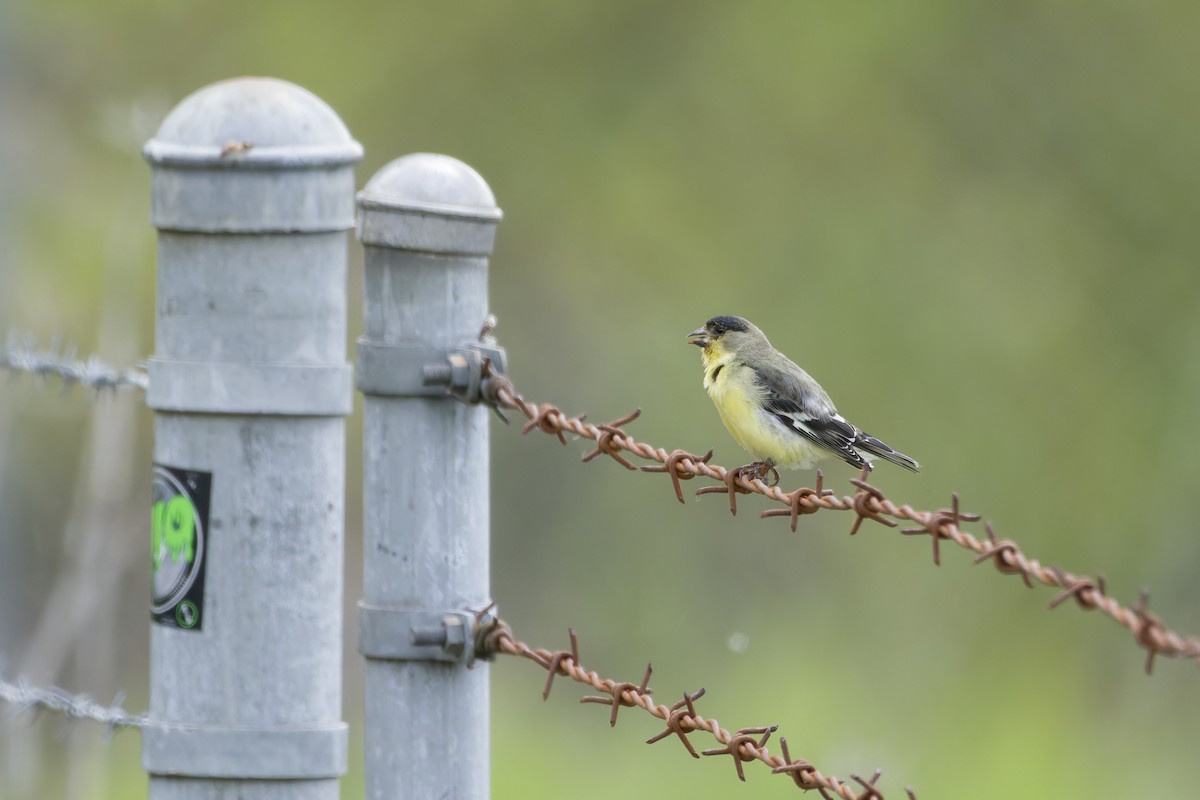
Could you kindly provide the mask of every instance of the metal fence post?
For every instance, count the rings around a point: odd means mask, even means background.
[[[487,310],[488,259],[501,213],[487,184],[470,167],[444,155],[418,154],[397,159],[378,172],[359,195],[358,231],[365,249],[364,334],[358,345],[356,377],[364,398],[364,600],[360,605],[360,649],[365,657],[365,775],[367,800],[446,797],[480,800],[489,794],[488,670],[482,664],[470,669],[471,609],[481,609],[489,599],[489,486],[488,409],[450,399],[447,382],[458,395],[469,391],[471,366],[462,347],[478,341]]]
[[[272,79],[246,78],[217,83],[188,96],[170,113],[144,151],[152,169],[152,223],[159,229],[155,356],[150,361],[147,402],[155,412],[150,716],[156,724],[144,729],[142,755],[154,800],[213,798],[295,798],[335,800],[346,767],[347,729],[341,718],[345,416],[352,409],[352,376],[345,358],[347,231],[353,224],[353,165],[363,153],[332,108],[298,86]]]

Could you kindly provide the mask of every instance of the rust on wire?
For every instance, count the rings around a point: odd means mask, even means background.
[[[713,493],[727,493],[729,498],[729,506],[731,515],[737,516],[736,499],[736,494],[750,494],[753,490],[745,487],[742,482],[746,476],[739,470],[728,470],[722,479],[724,486],[718,486],[703,487],[697,490],[697,496]],[[758,478],[752,480],[762,483]]]
[[[990,544],[973,560],[976,565],[988,560],[993,560],[997,570],[1003,574],[1019,574],[1028,588],[1033,588],[1033,584],[1028,574],[1016,563],[1015,554],[1020,552],[1018,547],[1014,541],[1010,539],[997,540],[991,522],[985,522],[985,530]],[[1100,583],[1103,588],[1103,580],[1101,576]]]
[[[620,426],[636,420],[641,415],[641,409],[636,409],[635,411],[611,423],[596,426],[600,432],[600,436],[596,440],[596,447],[581,459],[586,463],[600,455],[609,455],[616,461],[630,470],[636,470],[636,467],[621,455],[621,446],[616,443],[616,437],[625,435]]]
[[[569,671],[564,667],[564,663],[579,663],[577,636],[572,628],[568,630],[571,646],[571,651],[562,650],[551,653],[547,653],[542,657],[533,659],[546,668],[548,673],[542,696],[544,700],[548,699],[554,678],[558,675],[569,675]]]
[[[760,518],[768,518],[778,516],[787,516],[790,520],[790,530],[796,533],[799,515],[814,514],[823,507],[812,498],[821,498],[833,495],[833,490],[823,489],[823,472],[819,469],[816,474],[815,488],[802,487],[787,493],[787,499],[788,509],[770,509],[760,512]]]
[[[951,509],[940,509],[929,515],[919,526],[902,529],[901,533],[906,535],[921,534],[929,534],[932,540],[933,560],[935,565],[940,566],[940,541],[947,538],[951,538],[947,531],[956,529],[961,521],[976,521],[980,520],[980,515],[960,512],[958,494],[953,492]]]
[[[1134,606],[1125,606],[1107,594],[1103,579],[1080,576],[1029,558],[1011,538],[997,539],[991,524],[985,522],[986,540],[962,528],[963,523],[980,521],[979,515],[962,512],[955,494],[950,508],[929,512],[894,503],[877,487],[867,481],[865,473],[850,481],[856,493],[845,497],[823,487],[819,472],[816,488],[801,488],[788,492],[762,481],[762,470],[729,469],[710,463],[712,451],[700,457],[682,450],[670,451],[637,441],[621,427],[636,418],[636,414],[606,425],[586,424],[584,415],[569,417],[550,403],[534,404],[524,399],[505,375],[494,374],[487,383],[486,401],[498,410],[502,407],[519,411],[528,419],[522,431],[540,430],[566,443],[568,434],[597,442],[588,459],[606,453],[629,468],[632,464],[620,454],[625,453],[656,463],[641,470],[669,474],[674,495],[683,502],[682,481],[697,477],[708,478],[720,485],[701,487],[695,494],[728,493],[731,512],[736,513],[736,495],[756,493],[785,507],[761,511],[761,517],[786,517],[794,531],[800,516],[825,511],[849,511],[855,516],[850,533],[857,533],[866,519],[895,528],[900,522],[909,523],[899,533],[931,536],[934,563],[940,564],[942,542],[951,543],[974,554],[976,564],[989,560],[1002,575],[1019,575],[1028,587],[1035,582],[1061,590],[1051,603],[1055,607],[1072,597],[1081,608],[1098,610],[1130,631],[1138,645],[1147,651],[1146,670],[1150,672],[1157,656],[1178,657],[1200,661],[1200,638],[1171,631],[1148,607],[1145,596]]]
[[[666,473],[670,475],[677,498],[680,503],[685,503],[683,492],[681,485],[681,480],[689,480],[697,476],[687,462],[696,463],[707,463],[712,457],[714,452],[711,448],[704,456],[698,456],[681,449],[676,449],[669,454],[661,465],[642,466],[641,470],[645,472],[655,472]]]
[[[739,729],[724,747],[705,750],[700,754],[707,756],[711,756],[727,754],[732,755],[739,779],[744,782],[746,780],[742,764],[756,760],[759,753],[765,751],[765,745],[771,734],[777,730],[778,726]]]
[[[698,716],[693,702],[706,694],[706,688],[702,688],[693,693],[684,693],[683,699],[669,707],[670,712],[666,720],[667,726],[665,730],[646,740],[646,744],[654,744],[672,734],[677,735],[690,755],[698,760],[700,757],[687,737],[687,733],[696,730],[694,721]]]
[[[884,509],[883,501],[886,499],[881,491],[866,480],[869,473],[868,468],[864,467],[859,477],[849,481],[859,489],[853,499],[853,509],[857,515],[849,535],[855,535],[858,531],[862,522],[868,518],[889,527],[896,527],[897,523],[879,515]],[[937,542],[938,536],[934,534],[934,545],[935,563],[937,563]],[[907,532],[913,532],[909,528]]]
[[[852,779],[864,787],[863,793],[859,796],[859,800],[883,800],[883,796],[877,789],[875,784],[881,776],[882,771],[877,769],[870,780],[865,780],[855,774],[850,775]]]
[[[1148,610],[1149,591],[1143,588],[1140,593],[1138,602],[1132,609],[1138,622],[1138,626],[1134,633],[1139,644],[1148,651],[1145,666],[1146,673],[1151,674],[1156,655],[1162,650],[1158,643],[1164,633],[1165,629],[1160,618]]]
[[[1069,576],[1056,566],[1048,568],[1055,574],[1058,579],[1059,585],[1066,587],[1050,601],[1049,606],[1051,610],[1072,597],[1082,609],[1087,610],[1095,608],[1095,599],[1097,591],[1101,597],[1104,593],[1103,586],[1103,578],[1099,577],[1096,581],[1086,578]]]
[[[477,655],[483,659],[498,653],[529,659],[548,672],[543,698],[547,698],[554,678],[560,675],[593,688],[601,694],[582,697],[580,703],[597,703],[610,706],[609,724],[614,727],[620,708],[637,708],[665,723],[665,729],[645,741],[651,745],[672,735],[677,736],[691,757],[730,755],[740,780],[747,780],[743,764],[759,761],[773,773],[789,775],[797,787],[804,790],[817,789],[827,800],[885,800],[884,795],[876,786],[880,771],[867,782],[853,775],[850,779],[863,787],[861,792],[849,782],[822,773],[806,759],[792,759],[785,739],[780,738],[783,755],[771,754],[766,744],[778,726],[747,727],[731,732],[722,727],[717,720],[702,717],[695,704],[707,691],[703,688],[683,695],[682,699],[669,706],[654,702],[649,684],[652,669],[649,663],[640,683],[614,681],[584,667],[579,658],[578,638],[573,630],[569,630],[570,648],[556,651],[534,648],[517,639],[508,624],[494,617],[480,617],[476,624],[475,643]],[[698,752],[688,736],[697,734],[710,735],[718,746]]]
[[[615,727],[619,710],[623,707],[635,707],[635,703],[631,698],[641,695],[647,695],[652,694],[652,690],[647,686],[652,673],[652,665],[648,663],[641,685],[629,682],[614,684],[611,693],[604,696],[585,696],[579,699],[581,704],[592,703],[611,705],[610,720],[610,727]]]

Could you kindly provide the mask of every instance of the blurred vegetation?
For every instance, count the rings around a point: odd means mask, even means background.
[[[1130,602],[1141,585],[1153,588],[1152,607],[1179,630],[1200,631],[1199,547],[1188,498],[1200,466],[1200,225],[1200,53],[1194,43],[1200,7],[1181,2],[698,3],[176,3],[11,1],[0,8],[0,329],[57,337],[124,364],[153,352],[154,232],[147,226],[149,175],[139,150],[174,103],[201,86],[231,76],[263,73],[297,82],[331,103],[366,149],[359,184],[393,157],[418,150],[448,152],[481,171],[506,212],[492,268],[492,300],[517,384],[527,396],[605,420],[643,408],[631,432],[660,446],[716,451],[727,466],[743,460],[701,390],[698,362],[683,335],[718,312],[747,315],[826,386],[849,417],[922,461],[919,477],[883,468],[876,477],[889,496],[921,508],[945,505],[952,489],[1040,560],[1082,572],[1106,571],[1111,592]],[[922,798],[1105,797],[1177,794],[1193,781],[1200,684],[1195,665],[1162,661],[1150,680],[1130,636],[1106,620],[1063,607],[955,551],[933,568],[927,544],[869,527],[852,540],[842,516],[806,518],[796,536],[781,521],[758,521],[753,498],[731,519],[719,497],[678,505],[665,478],[629,473],[609,463],[576,464],[584,449],[497,426],[493,438],[493,593],[518,634],[535,645],[564,647],[568,624],[579,630],[585,664],[617,679],[637,679],[649,659],[662,698],[707,685],[702,711],[733,727],[779,723],[794,753],[841,777],[882,767],[888,796],[911,783]],[[612,731],[602,709],[578,706],[564,683],[542,704],[540,670],[507,659],[493,665],[493,790],[496,797],[726,796],[741,790],[726,759],[694,764],[678,744],[641,745],[658,727],[629,715]],[[133,401],[40,391],[21,379],[0,390],[0,655],[18,668],[73,538],[68,516],[103,416]],[[29,676],[145,708],[148,570],[125,563],[122,588],[88,610],[89,634],[109,642],[103,671],[85,641],[48,673]],[[138,797],[145,792],[134,733],[107,743],[87,724],[57,742],[55,720],[0,733],[43,740],[44,778],[30,796]],[[361,674],[351,610],[361,590],[358,417],[349,438],[346,719],[361,718]],[[141,411],[133,433],[99,460],[145,476],[118,499],[137,521],[149,505],[150,414]],[[754,797],[793,796],[789,782],[747,769]],[[353,756],[343,795],[361,797],[361,758]],[[357,245],[352,244],[352,298],[361,291]],[[135,524],[120,534],[137,544],[147,533]],[[829,464],[842,492],[849,470]]]

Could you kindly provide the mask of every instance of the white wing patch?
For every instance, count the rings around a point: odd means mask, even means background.
[[[797,404],[783,398],[775,397],[769,399],[767,405],[769,411],[779,420],[800,435],[854,467],[871,469],[871,464],[854,446],[862,435],[860,431],[836,412],[824,419],[810,415]]]

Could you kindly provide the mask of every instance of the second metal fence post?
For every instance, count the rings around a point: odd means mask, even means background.
[[[488,409],[452,400],[447,383],[465,391],[471,365],[461,358],[463,344],[477,341],[487,312],[488,261],[500,212],[486,183],[470,167],[445,156],[420,154],[397,159],[377,173],[359,196],[359,235],[365,247],[364,334],[358,345],[356,377],[364,396],[364,600],[361,604],[361,649],[365,657],[365,776],[367,800],[452,797],[458,800],[481,800],[489,795],[488,671],[483,664],[466,669],[471,649],[470,608],[480,609],[489,599],[489,488]]]

